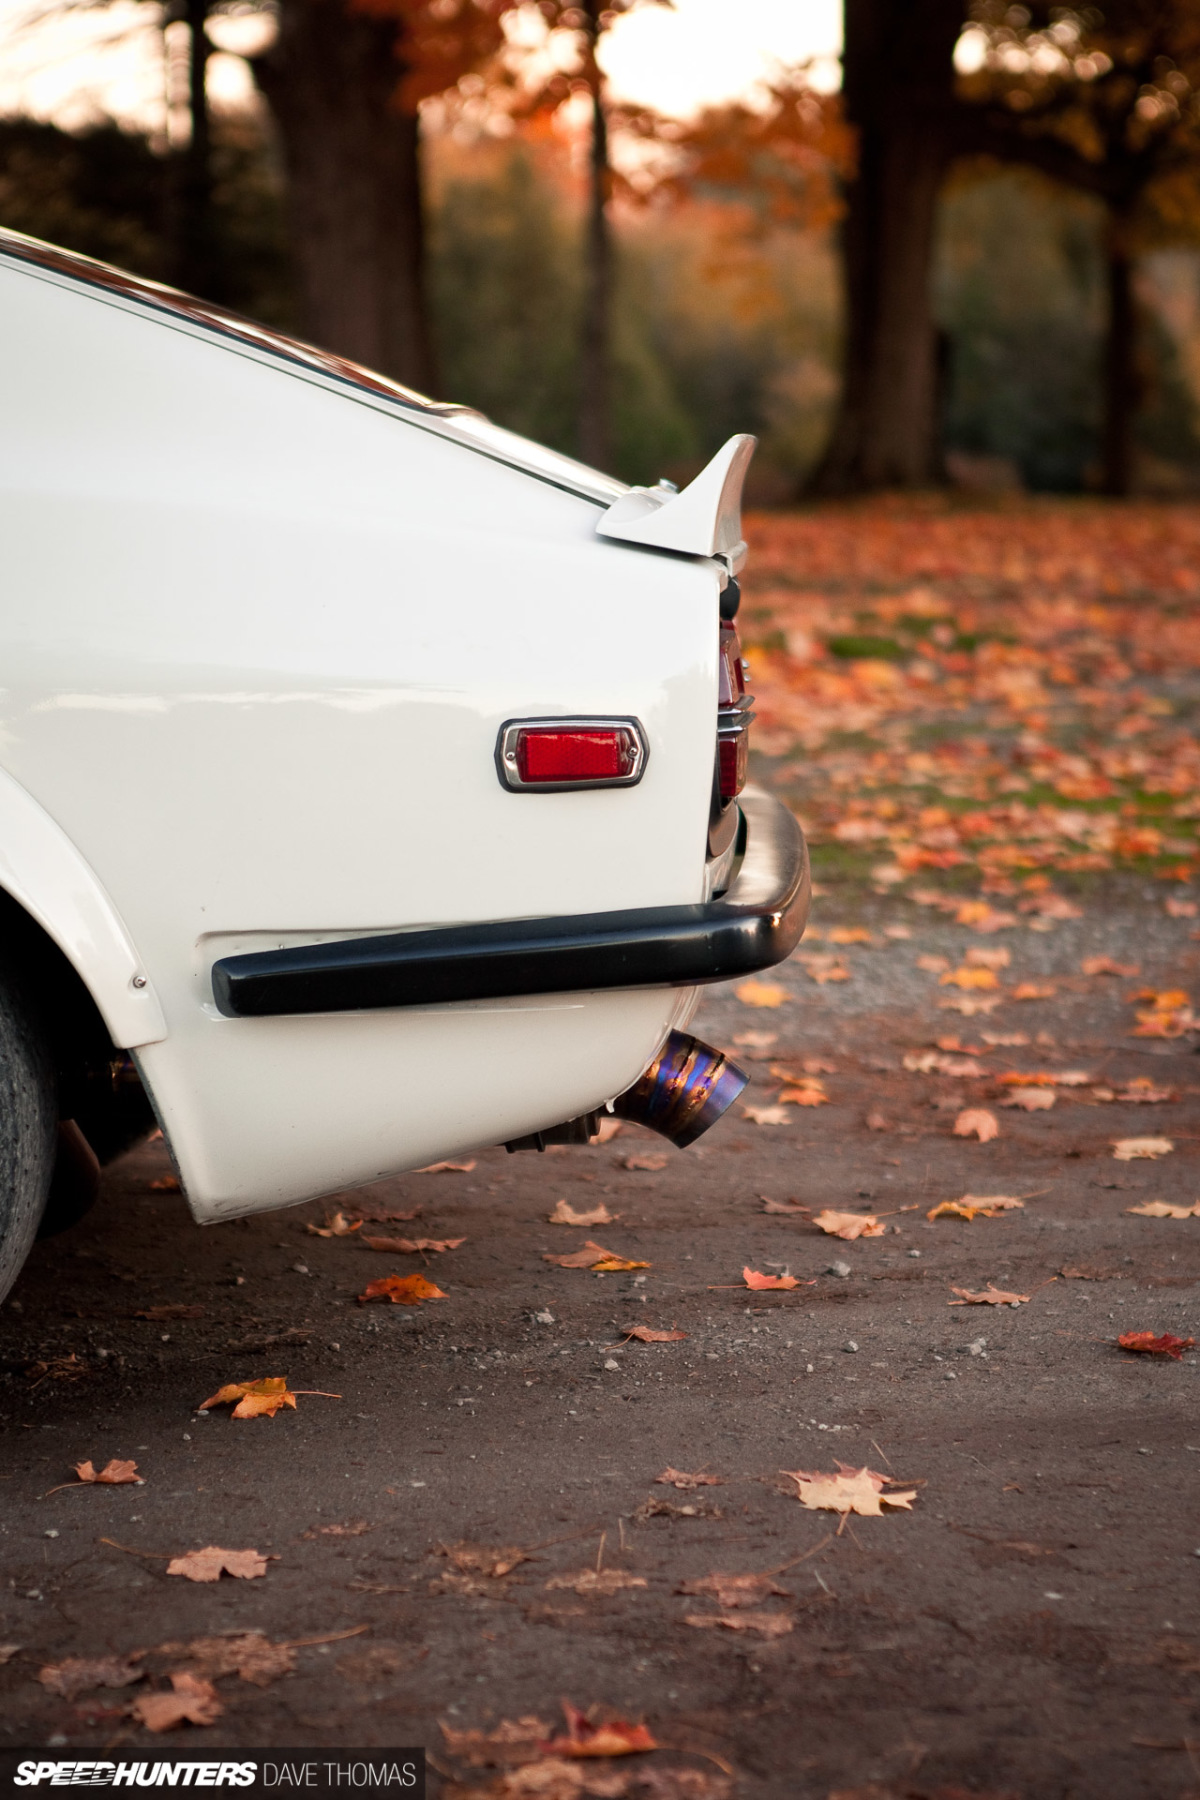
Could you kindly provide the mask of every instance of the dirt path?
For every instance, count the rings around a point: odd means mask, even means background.
[[[890,813],[886,780],[906,774],[894,717],[944,743],[945,685],[918,706],[919,669],[866,727],[857,708],[879,676],[768,652],[775,781],[787,792],[800,764],[789,743],[818,687],[828,709],[809,754],[821,883],[812,938],[752,1003],[715,990],[693,1029],[747,1059],[755,1081],[735,1113],[687,1154],[628,1128],[603,1146],[530,1157],[483,1151],[469,1171],[413,1175],[294,1211],[199,1232],[171,1191],[162,1147],[146,1146],[109,1172],[102,1204],[76,1232],[40,1246],[0,1320],[0,1745],[155,1745],[127,1708],[174,1667],[208,1674],[224,1711],[172,1739],[182,1748],[427,1745],[443,1791],[693,1800],[951,1800],[969,1794],[1037,1800],[1161,1800],[1200,1793],[1200,1530],[1195,1505],[1198,1359],[1125,1354],[1119,1333],[1196,1333],[1200,1219],[1145,1216],[1131,1207],[1200,1198],[1200,1071],[1190,1019],[1200,945],[1187,883],[1156,880],[1194,831],[1178,779],[1157,841],[1049,832],[1050,781],[1114,788],[1055,806],[1136,811],[1155,756],[1171,781],[1188,759],[1186,729],[1114,774],[1079,737],[1072,769],[1052,768],[1053,706],[1018,683],[1009,701],[962,691],[992,738],[930,823],[931,792]],[[472,1768],[447,1735],[533,1715],[557,1730],[561,1697],[647,1725],[663,1749],[611,1763]],[[849,1520],[803,1507],[788,1470],[835,1472],[838,1463],[892,1475],[916,1489],[911,1510]],[[194,1410],[222,1384],[274,1376],[300,1391],[295,1411],[244,1421]],[[197,1584],[167,1574],[168,1558],[212,1544],[272,1557],[262,1578]],[[37,1677],[48,1663],[144,1652],[128,1685],[57,1693]],[[447,1294],[418,1308],[356,1304],[368,1279],[421,1270]],[[1007,866],[999,814],[971,838],[986,781],[1027,783]],[[82,1460],[135,1459],[145,1485],[51,1490]],[[254,1631],[290,1651],[244,1658],[254,1682],[195,1640]],[[547,1263],[591,1238],[642,1268],[600,1274]],[[881,1235],[842,1242],[813,1225],[821,1208],[878,1215]],[[465,1240],[443,1253],[384,1255],[360,1241],[370,1232]],[[409,1214],[338,1237],[310,1233],[340,1207]],[[1128,659],[1103,679],[1132,691],[1152,737],[1166,717]],[[1025,1197],[990,1218],[926,1217],[965,1195]],[[747,1609],[700,1582],[715,1573],[769,1575]],[[585,1230],[547,1222],[558,1202],[615,1215]],[[1119,1160],[1114,1141],[1168,1138],[1159,1158]],[[743,1268],[799,1278],[795,1289],[751,1293]],[[968,1110],[995,1118],[991,1142],[954,1135]],[[990,1283],[1027,1303],[951,1306]],[[1020,1073],[1053,1107],[1008,1106]],[[881,771],[863,731],[892,732],[891,764]],[[633,1324],[687,1334],[672,1343],[626,1341]],[[839,839],[839,790],[866,829]],[[667,1468],[716,1478],[694,1488],[657,1481]],[[933,749],[922,779],[953,785]],[[1191,704],[1176,668],[1171,706]]]

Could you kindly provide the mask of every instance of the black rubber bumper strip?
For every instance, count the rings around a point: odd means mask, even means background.
[[[244,1018],[369,1010],[598,989],[703,984],[751,973],[779,963],[789,955],[802,936],[811,897],[808,856],[803,834],[791,813],[772,797],[748,793],[741,802],[747,828],[744,858],[735,882],[722,898],[708,903],[477,924],[358,938],[227,957],[213,966],[213,990],[218,1009],[226,1016]]]

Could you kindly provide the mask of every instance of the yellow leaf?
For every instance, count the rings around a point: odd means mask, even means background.
[[[864,1467],[855,1471],[839,1464],[839,1472],[835,1474],[781,1471],[797,1483],[799,1500],[808,1510],[824,1510],[868,1516],[882,1516],[885,1505],[909,1511],[916,1496],[916,1489],[891,1493],[882,1492],[891,1479]]]
[[[777,983],[763,982],[753,979],[749,979],[739,984],[735,990],[735,996],[744,1005],[757,1008],[778,1008],[791,998],[787,989]]]

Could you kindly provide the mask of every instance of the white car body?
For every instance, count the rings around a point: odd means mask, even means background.
[[[649,985],[266,1017],[226,1017],[214,1000],[213,965],[238,954],[471,924],[704,904],[723,868],[706,855],[718,686],[718,605],[737,554],[741,445],[681,496],[633,491],[458,410],[433,408],[386,383],[77,258],[0,233],[4,408],[0,430],[0,881],[82,976],[115,1045],[134,1056],[196,1218],[207,1221],[296,1202],[573,1119],[628,1089],[695,1006],[695,985]],[[511,793],[496,776],[497,733],[513,718],[636,719],[650,748],[644,776],[634,787],[532,794]]]

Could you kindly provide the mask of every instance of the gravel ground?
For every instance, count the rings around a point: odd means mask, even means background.
[[[141,1651],[155,1683],[196,1638],[253,1630],[295,1648],[292,1671],[262,1685],[223,1675],[217,1723],[176,1734],[179,1748],[427,1745],[435,1791],[532,1792],[453,1758],[443,1733],[533,1714],[555,1725],[560,1698],[646,1723],[663,1749],[600,1771],[635,1795],[825,1800],[826,1796],[1174,1797],[1200,1793],[1200,1530],[1194,1502],[1197,1360],[1126,1356],[1112,1342],[1120,1331],[1195,1332],[1200,1221],[1130,1216],[1148,1198],[1190,1203],[1200,1194],[1197,1038],[1132,1038],[1134,989],[1192,986],[1199,949],[1192,921],[1166,916],[1163,885],[1112,876],[1087,889],[1078,919],[980,937],[932,909],[844,884],[815,903],[815,927],[866,926],[873,943],[838,948],[850,979],[818,985],[795,958],[779,975],[785,1003],[756,1010],[714,989],[693,1029],[714,1044],[774,1032],[774,1044],[744,1045],[754,1107],[774,1102],[771,1061],[818,1059],[829,1105],[787,1108],[787,1124],[756,1126],[738,1109],[685,1154],[628,1127],[606,1145],[516,1157],[485,1150],[469,1173],[412,1174],[340,1200],[420,1213],[400,1230],[466,1241],[444,1255],[385,1257],[351,1237],[312,1236],[331,1202],[199,1231],[174,1193],[161,1145],[146,1144],[109,1170],[101,1204],[74,1232],[40,1245],[0,1319],[1,1744],[150,1746],[158,1742],[125,1712],[139,1686],[59,1696],[37,1678],[45,1663]],[[803,1509],[784,1470],[833,1470],[838,1462],[893,1474],[917,1489],[911,1511],[849,1521]],[[997,1010],[971,1017],[938,1008],[953,993],[916,960],[1008,946]],[[716,1596],[679,1591],[709,1573],[771,1572],[777,1589],[752,1608],[766,1630],[689,1624],[722,1614]],[[282,1375],[300,1392],[296,1410],[246,1422],[194,1409],[222,1383]],[[265,1578],[196,1584],[167,1575],[167,1557],[211,1544],[272,1555]],[[1081,1069],[1094,1079],[1041,1112],[1004,1109],[1003,1071]],[[764,1213],[764,1199],[888,1215],[884,1236],[841,1243],[798,1215]],[[443,1284],[448,1298],[415,1308],[356,1305],[366,1278],[416,1268]],[[980,1049],[976,1076],[905,1071],[902,1059],[951,1035]],[[967,1193],[1029,1196],[1003,1217],[928,1222],[927,1209]],[[648,1268],[604,1275],[547,1264],[589,1236]],[[145,1486],[48,1489],[114,1457],[136,1459]],[[490,1575],[445,1552],[462,1542],[524,1551],[509,1573]],[[546,1222],[558,1200],[619,1215],[590,1233]],[[1175,1145],[1161,1160],[1117,1161],[1112,1140],[1161,1133]],[[987,1144],[952,1135],[963,1106],[992,1108],[1001,1132]],[[949,1307],[952,1286],[1028,1293],[1028,1305]],[[1175,1094],[1161,1105],[1095,1099],[1141,1076]],[[1081,975],[1081,960],[1101,954],[1140,965],[1140,979]],[[741,1282],[744,1265],[812,1285],[753,1294]],[[682,1342],[619,1345],[633,1323],[686,1332]],[[1053,999],[1013,1001],[1017,980],[1055,979]],[[667,1467],[719,1478],[692,1490],[655,1482]],[[577,1581],[600,1566],[639,1585]],[[163,1305],[199,1309],[195,1317],[138,1317]],[[663,1151],[663,1168],[626,1167]]]

